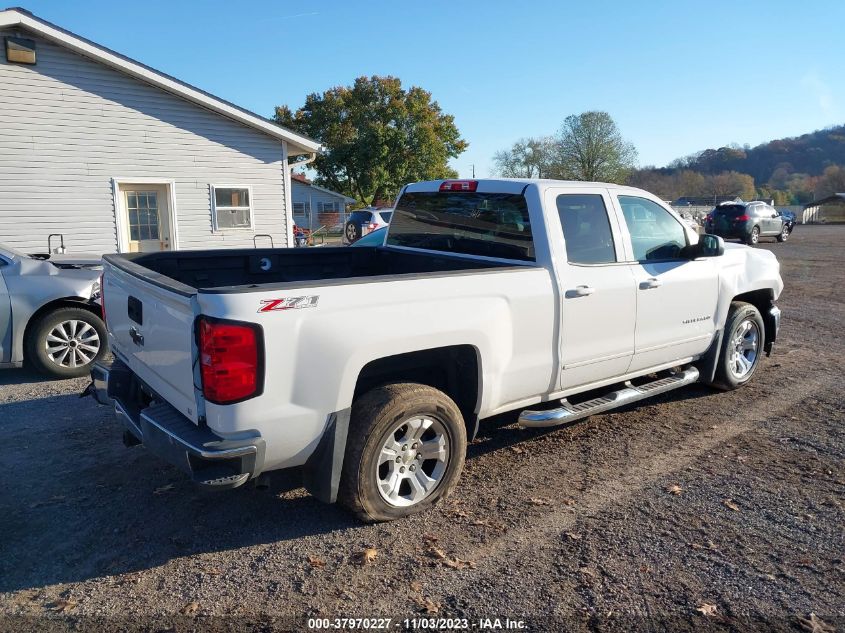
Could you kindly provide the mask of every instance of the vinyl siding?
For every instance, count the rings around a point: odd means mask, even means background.
[[[292,203],[305,203],[306,207],[306,215],[294,215],[295,223],[299,226],[316,230],[320,225],[318,214],[320,211],[320,202],[336,202],[338,211],[341,215],[346,211],[347,205],[342,195],[334,195],[330,193],[316,189],[305,184],[294,180],[291,184],[291,189]],[[313,226],[309,227],[309,217],[307,211],[309,203],[312,205],[313,213]]]
[[[114,253],[118,246],[112,178],[175,180],[174,190],[179,249],[253,246],[253,233],[272,235],[276,246],[287,246],[283,142],[28,33],[18,34],[36,40],[37,66],[8,64],[0,51],[0,242],[28,251],[45,251],[48,233],[63,233],[69,252]],[[251,185],[254,230],[212,231],[210,185]],[[0,30],[0,37],[16,33]]]

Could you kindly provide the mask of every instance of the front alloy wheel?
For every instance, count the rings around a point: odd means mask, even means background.
[[[750,235],[747,242],[751,245],[755,245],[758,244],[760,235],[760,230],[758,226],[753,227]]]
[[[740,323],[732,334],[733,338],[729,346],[729,355],[728,368],[735,379],[742,380],[752,371],[757,361],[760,333],[758,326],[750,317]]]
[[[729,390],[736,389],[749,382],[760,363],[764,343],[765,327],[759,310],[752,304],[736,301],[731,303],[725,324],[715,376],[712,385]]]
[[[99,354],[101,343],[100,338],[96,330],[87,322],[75,319],[59,322],[46,336],[44,344],[47,357],[58,366],[64,368],[73,368],[82,367],[90,363]]]
[[[26,360],[41,372],[60,378],[67,378],[81,376],[87,374],[93,362],[103,357],[107,353],[106,331],[102,320],[92,311],[88,309],[68,306],[59,308],[42,316],[28,326],[25,343]]]

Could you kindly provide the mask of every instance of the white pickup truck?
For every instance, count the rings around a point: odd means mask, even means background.
[[[723,243],[717,236],[699,236],[655,196],[639,189],[598,183],[493,179],[432,181],[407,185],[401,193],[383,247],[165,252],[106,256],[102,291],[113,364],[98,364],[91,373],[97,400],[114,405],[129,444],[138,443],[188,472],[194,481],[208,487],[231,488],[279,469],[301,468],[306,488],[323,501],[343,503],[364,521],[390,520],[428,508],[455,488],[468,446],[481,419],[519,408],[523,428],[562,424],[698,381],[731,390],[748,382],[776,339],[781,312],[773,305],[783,288],[778,263],[771,252]]]

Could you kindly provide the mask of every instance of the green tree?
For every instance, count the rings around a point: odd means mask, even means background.
[[[515,142],[510,149],[499,151],[493,156],[494,170],[497,175],[509,178],[544,178],[553,177],[552,172],[555,148],[553,139],[546,137],[541,138],[523,138]]]
[[[565,120],[557,139],[557,155],[556,160],[564,177],[575,180],[623,183],[634,168],[638,154],[632,144],[624,140],[615,122],[607,112],[591,111],[569,116]]]
[[[845,168],[838,165],[831,165],[825,168],[815,187],[814,193],[815,199],[820,199],[837,193],[841,193],[845,192]]]
[[[756,189],[753,177],[747,174],[743,174],[733,171],[726,171],[715,175],[706,177],[705,191],[706,195],[725,196],[737,196],[745,200],[753,200],[756,196]]]
[[[336,87],[319,94],[310,94],[301,108],[293,113],[286,105],[275,108],[275,119],[279,124],[319,140],[325,149],[314,162],[318,183],[355,198],[364,204],[393,197],[405,183],[421,180],[455,177],[456,173],[448,165],[449,160],[461,154],[469,145],[461,138],[452,116],[444,113],[428,92],[418,87],[403,89],[398,77],[358,77],[351,87]]]

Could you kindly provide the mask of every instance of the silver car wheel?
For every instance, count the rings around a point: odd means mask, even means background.
[[[757,362],[760,333],[758,326],[754,321],[747,319],[741,322],[733,332],[731,342],[728,348],[729,356],[728,366],[731,373],[736,379],[742,379],[749,375]]]
[[[86,365],[96,358],[100,350],[100,338],[95,328],[84,321],[75,319],[58,323],[47,335],[45,341],[46,354],[53,363],[63,368],[76,368]]]
[[[401,422],[387,435],[380,452],[376,467],[377,488],[384,501],[393,506],[404,507],[415,505],[429,496],[442,480],[449,464],[450,454],[449,436],[443,423],[432,416],[419,416]]]

